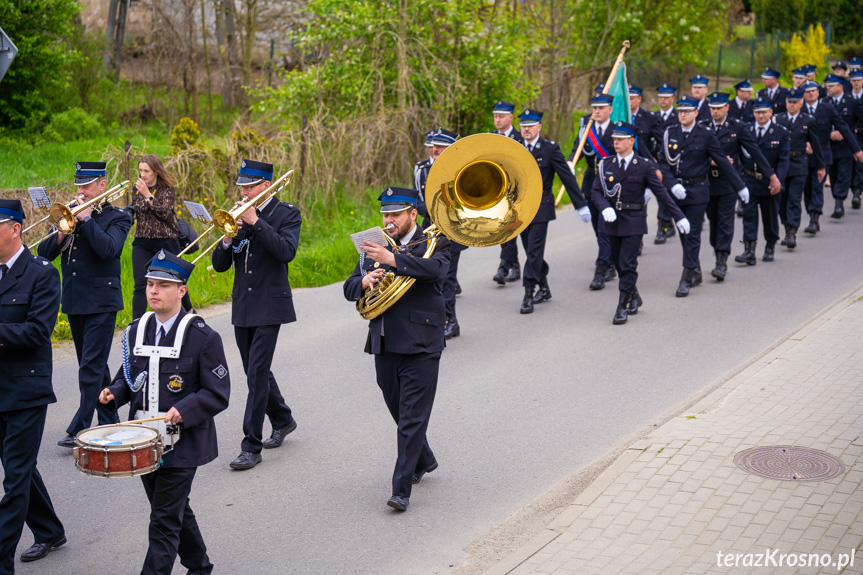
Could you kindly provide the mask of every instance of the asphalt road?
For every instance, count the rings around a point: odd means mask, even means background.
[[[425,574],[450,572],[467,561],[466,546],[666,412],[772,345],[833,301],[863,283],[863,211],[851,211],[841,222],[825,218],[817,238],[802,237],[794,254],[778,248],[776,262],[749,267],[733,264],[723,285],[708,278],[714,260],[708,246],[701,249],[706,282],[685,299],[674,296],[681,270],[678,238],[655,247],[649,234],[640,263],[638,284],[646,305],[625,327],[610,324],[617,301],[617,279],[601,292],[588,291],[596,249],[592,231],[568,210],[551,224],[547,253],[553,299],[526,317],[517,312],[524,291],[517,284],[500,288],[490,280],[498,262],[498,248],[470,249],[462,255],[460,277],[464,293],[457,301],[462,336],[451,341],[444,354],[429,439],[441,466],[415,487],[409,510],[401,515],[386,508],[397,436],[376,384],[372,358],[362,353],[367,325],[343,297],[340,284],[295,293],[299,322],[283,327],[273,369],[300,426],[280,449],[265,451],[263,464],[247,472],[232,472],[227,465],[238,453],[246,388],[228,314],[208,320],[225,340],[234,391],[229,409],[217,417],[221,457],[198,471],[191,499],[218,574]],[[70,543],[37,563],[17,564],[19,574],[137,574],[147,547],[148,506],[139,479],[97,479],[75,471],[70,453],[56,445],[77,405],[76,363],[67,360],[56,363],[54,383],[59,402],[50,406],[39,466],[66,529]],[[18,552],[33,543],[26,527]],[[112,370],[119,366],[119,349],[111,357]],[[178,562],[174,573],[186,573]],[[743,250],[736,242],[732,256]]]

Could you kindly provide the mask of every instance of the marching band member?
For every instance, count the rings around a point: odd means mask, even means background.
[[[677,113],[674,107],[674,99],[676,88],[667,83],[663,83],[657,90],[657,96],[660,107],[655,113],[657,120],[654,126],[654,130],[651,136],[651,152],[654,158],[659,158],[659,154],[662,153],[663,134],[668,126],[678,123]],[[675,226],[664,205],[660,202],[658,206],[657,217],[657,229],[654,244],[661,245],[666,243],[667,239],[675,235]]]
[[[207,575],[213,568],[189,500],[193,480],[198,467],[214,460],[218,455],[214,416],[227,408],[230,394],[230,380],[221,337],[195,314],[187,314],[181,304],[194,265],[162,249],[153,259],[147,271],[147,299],[152,310],[130,324],[124,336],[124,360],[111,385],[100,392],[99,401],[110,411],[128,403],[133,418],[164,416],[164,421],[152,424],[168,439],[161,465],[152,473],[140,476],[151,507],[149,530],[149,545],[141,575],[171,575],[177,554],[190,575]]]
[[[521,270],[518,258],[518,251],[517,238],[501,244],[501,258],[499,267],[492,280],[502,286],[509,282],[513,282],[521,279]],[[512,125],[515,105],[508,101],[498,100],[494,105],[492,110],[495,130],[489,132],[505,136],[523,144],[521,132]]]
[[[51,261],[61,255],[62,288],[62,311],[67,314],[79,365],[80,402],[78,410],[66,430],[67,435],[58,442],[61,447],[74,448],[77,433],[91,426],[95,409],[99,425],[116,423],[116,416],[104,408],[98,401],[99,391],[108,385],[111,379],[107,363],[115,328],[117,312],[124,309],[121,285],[121,253],[132,224],[131,214],[105,203],[101,208],[92,206],[76,214],[77,223],[71,236],[58,232],[55,239],[44,240],[38,247],[39,255]],[[106,189],[106,162],[77,162],[75,180],[81,203],[101,195]]]
[[[428,242],[421,241],[395,254],[391,248],[364,241],[365,254],[343,286],[347,301],[357,301],[389,271],[416,279],[415,283],[384,313],[370,321],[365,353],[374,354],[377,381],[389,410],[397,425],[397,457],[392,479],[392,495],[386,504],[397,511],[405,511],[409,504],[413,484],[419,482],[424,474],[436,470],[438,464],[426,437],[437,385],[440,357],[445,346],[444,333],[445,309],[441,288],[449,266],[450,244],[448,239],[440,237],[432,257],[423,258]],[[423,239],[423,233],[417,222],[419,195],[416,190],[390,187],[379,196],[384,227],[393,224],[385,233],[401,245]]]
[[[52,356],[51,335],[57,319],[60,302],[60,279],[55,267],[43,258],[31,255],[22,244],[21,236],[24,214],[20,200],[0,200],[0,458],[3,468],[3,497],[0,501],[0,575],[14,574],[14,554],[26,522],[34,536],[34,544],[20,556],[23,562],[39,560],[66,543],[64,527],[56,515],[46,487],[36,465],[49,403],[57,402],[52,387]]]
[[[239,216],[240,231],[234,238],[226,238],[212,253],[212,264],[215,271],[226,272],[233,266],[235,271],[232,296],[232,322],[249,388],[245,411],[240,455],[230,463],[231,469],[249,470],[262,461],[261,448],[276,448],[282,445],[286,435],[295,430],[297,425],[273,375],[271,367],[281,325],[296,321],[287,265],[296,257],[302,218],[298,208],[273,196],[255,209],[248,209]],[[273,180],[273,164],[243,159],[236,184],[242,187],[244,199],[251,200],[266,193]],[[263,440],[263,426],[265,415],[273,425],[270,439]]]

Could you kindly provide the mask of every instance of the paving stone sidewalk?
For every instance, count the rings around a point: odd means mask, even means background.
[[[837,303],[690,409],[630,447],[542,532],[488,571],[486,575],[591,574],[822,573],[863,574],[863,342],[863,289]],[[814,482],[767,480],[737,468],[733,459],[740,451],[759,446],[792,446],[821,450],[842,460],[846,471],[834,479]]]

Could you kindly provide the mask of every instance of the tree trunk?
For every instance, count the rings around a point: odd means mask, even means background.
[[[191,99],[192,113],[192,117],[196,124],[200,122],[198,110],[198,93],[197,70],[197,50],[195,26],[195,14],[196,0],[184,0],[184,4],[187,36],[187,42],[186,73],[188,85],[187,88],[187,93]]]
[[[251,86],[253,82],[252,73],[252,67],[253,51],[256,37],[258,17],[258,0],[245,0],[246,9],[245,11],[243,44],[242,57],[242,68],[243,86]],[[247,98],[246,100],[245,92],[242,92],[241,101],[245,107]]]
[[[204,0],[201,0],[201,26],[203,46],[203,56],[205,63],[207,86],[208,110],[208,123],[212,126],[213,118],[212,93],[212,86],[211,69],[207,45],[207,41],[208,31],[206,23],[205,8],[205,4]]]
[[[397,105],[399,112],[406,109],[408,78],[409,73],[406,53],[407,31],[407,0],[399,0],[398,12],[397,51],[398,60],[397,97]]]

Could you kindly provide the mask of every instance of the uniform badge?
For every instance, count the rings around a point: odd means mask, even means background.
[[[76,170],[79,170],[80,172],[81,168],[80,163],[76,163]]]
[[[143,387],[148,377],[148,372],[141,372],[135,379],[134,383],[131,387],[131,392],[136,392],[140,391]]]
[[[672,147],[675,151],[678,147],[678,145],[677,144],[673,144]]]
[[[160,251],[157,256],[158,261],[159,260],[163,260],[166,258],[165,254],[163,250],[160,250]]]
[[[228,374],[228,370],[221,364],[220,365],[213,369],[212,372],[220,379],[224,379]]]
[[[244,159],[241,164],[241,167],[244,168],[246,167],[246,163]]]
[[[377,268],[381,265],[380,264],[379,262],[375,262],[373,267],[376,268]]]
[[[181,392],[184,386],[184,381],[182,377],[178,374],[173,374],[170,378],[167,385],[169,391],[176,393]]]
[[[613,176],[609,176],[608,180],[609,182],[613,182],[614,181],[614,177]]]
[[[42,261],[42,265],[45,266],[49,265],[49,263],[46,259],[46,261]]]
[[[198,321],[196,324],[197,327],[199,328],[203,328],[205,327],[205,323],[202,321]]]

